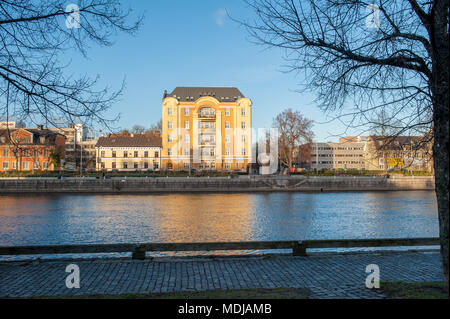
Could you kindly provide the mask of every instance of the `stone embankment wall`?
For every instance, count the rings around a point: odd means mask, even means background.
[[[0,179],[0,194],[25,193],[151,193],[190,192],[274,192],[295,191],[299,192],[318,191],[370,191],[374,190],[381,191],[406,190],[434,190],[434,177],[358,177],[310,177],[296,176],[292,177],[276,176],[267,177],[255,176],[241,176],[234,178],[221,177],[207,178],[203,177],[177,178],[119,178],[105,179],[83,178],[47,179],[42,178],[14,179]]]

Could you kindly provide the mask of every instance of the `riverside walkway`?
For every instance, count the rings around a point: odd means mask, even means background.
[[[367,265],[374,264],[379,266],[381,281],[404,281],[409,282],[432,281],[443,281],[441,258],[439,252],[377,252],[379,253],[318,254],[305,257],[298,257],[279,255],[244,257],[189,257],[157,258],[144,260],[114,259],[68,260],[14,261],[0,262],[0,297],[74,296],[100,294],[142,293],[184,291],[195,291],[219,289],[270,288],[304,288],[310,298],[385,298],[381,293],[365,287]],[[80,270],[80,288],[66,288],[66,266],[70,264],[77,264]]]

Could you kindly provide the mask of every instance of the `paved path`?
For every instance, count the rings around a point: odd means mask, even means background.
[[[377,264],[380,269],[380,281],[443,281],[441,258],[438,253],[418,253],[406,252],[401,253],[328,255],[318,255],[305,257],[275,256],[270,258],[256,257],[186,258],[158,259],[141,261],[109,259],[83,260],[66,260],[31,262],[0,262],[0,297],[14,297],[66,295],[104,294],[159,292],[194,290],[285,287],[306,288],[311,292],[310,298],[383,298],[384,296],[372,290],[365,288],[366,266],[370,264]],[[64,283],[68,274],[64,271],[69,263],[76,263],[80,269],[81,287],[77,289],[68,289]]]

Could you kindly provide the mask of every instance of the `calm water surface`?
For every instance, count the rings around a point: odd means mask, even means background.
[[[288,240],[345,238],[420,237],[438,236],[437,206],[434,191],[410,191],[405,192],[280,193],[228,194],[178,194],[156,195],[44,195],[0,196],[0,246],[89,243],[165,242]]]

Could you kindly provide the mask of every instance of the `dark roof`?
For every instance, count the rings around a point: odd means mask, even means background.
[[[98,147],[162,147],[162,141],[161,137],[154,136],[150,137],[145,137],[141,136],[137,137],[126,137],[123,136],[119,137],[100,137],[96,145]]]
[[[370,136],[370,138],[374,143],[376,148],[379,149],[383,148],[388,149],[402,149],[404,145],[409,145],[419,147],[421,147],[430,142],[429,136],[425,135],[426,136],[397,136],[393,137],[385,136]]]
[[[232,102],[244,97],[245,97],[240,91],[240,90],[234,87],[177,87],[170,93],[164,92],[163,98],[170,97],[174,97],[181,101],[194,101],[203,96],[211,96],[216,98],[220,102]]]

